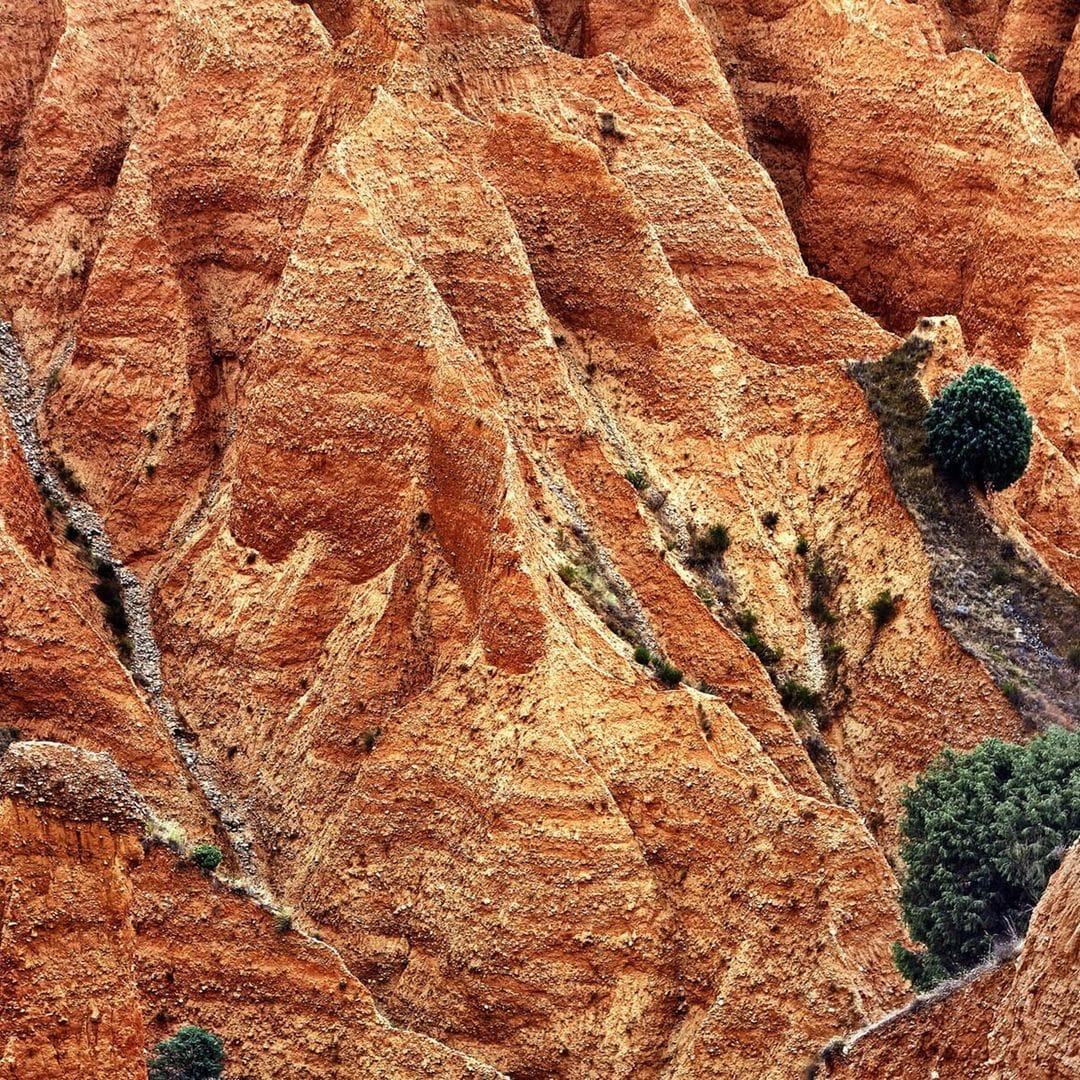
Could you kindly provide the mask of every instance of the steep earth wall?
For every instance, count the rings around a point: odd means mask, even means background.
[[[830,1048],[821,1064],[820,1075],[848,1078],[902,1080],[936,1074],[943,1080],[978,1077],[996,1080],[1047,1080],[1074,1075],[1080,1067],[1080,1050],[1074,1018],[1077,1005],[1077,878],[1080,873],[1080,848],[1073,847],[1052,879],[1034,914],[1019,956],[988,969],[963,985],[910,1008],[868,1032],[859,1034],[846,1049]]]
[[[1040,427],[1033,469],[996,512],[1067,582],[1080,580],[1071,294],[1076,174],[1022,79],[957,46],[951,11],[909,4],[602,2],[288,0],[57,0],[28,12],[0,0],[8,81],[0,103],[0,302],[44,400],[36,424],[55,471],[98,513],[116,556],[142,583],[181,740],[120,662],[60,513],[49,527],[21,451],[4,431],[5,617],[26,645],[0,653],[0,692],[23,735],[109,751],[158,816],[235,841],[235,822],[215,820],[215,791],[241,811],[251,874],[328,940],[389,1020],[517,1077],[791,1076],[827,1038],[870,1022],[906,998],[888,951],[901,934],[891,866],[899,789],[942,748],[1025,731],[986,671],[938,622],[922,537],[892,490],[877,424],[846,365],[883,357],[923,312],[956,312],[972,351],[1016,376]],[[638,645],[682,668],[685,684],[670,691],[631,658]],[[777,688],[793,678],[821,696],[820,707],[789,713]],[[867,606],[885,588],[901,598],[895,620],[876,629]],[[828,621],[810,612],[815,560],[828,576]],[[715,522],[730,528],[731,549],[714,558],[699,543]],[[159,851],[131,868],[132,879],[172,873]]]
[[[146,1077],[145,1052],[181,1022],[201,1023],[226,1039],[228,1075],[239,1080],[268,1080],[286,1075],[332,1077],[470,1078],[495,1080],[499,1074],[413,1033],[393,1028],[377,1014],[367,993],[329,947],[297,931],[277,929],[273,912],[229,883],[208,876],[160,842],[144,839],[147,808],[107,756],[52,743],[18,742],[0,760],[0,894],[4,897],[5,921],[0,969],[1,1076],[12,1079]]]

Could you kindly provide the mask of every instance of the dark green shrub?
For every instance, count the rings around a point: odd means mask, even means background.
[[[213,844],[207,842],[203,842],[196,845],[191,851],[190,855],[191,861],[205,871],[214,871],[222,861],[223,854],[220,848]]]
[[[148,1080],[218,1080],[221,1076],[225,1061],[222,1039],[198,1025],[185,1025],[171,1038],[157,1044],[148,1062]]]
[[[810,612],[813,619],[819,624],[823,626],[831,626],[837,621],[837,617],[829,608],[824,597],[817,594],[811,593]]]
[[[999,687],[1002,693],[1011,704],[1018,705],[1021,700],[1021,692],[1017,681],[1007,679],[1000,682]]]
[[[85,489],[77,475],[68,463],[62,458],[56,458],[54,462],[54,469],[62,485],[73,494],[77,496],[84,494]]]
[[[942,471],[967,483],[975,483],[999,492],[1015,483],[1027,468],[1032,442],[1032,420],[1020,395],[1009,379],[995,369],[982,365],[973,365],[959,378],[944,388],[930,407],[925,423],[928,449]]]
[[[811,589],[810,611],[812,618],[821,626],[832,626],[838,619],[827,604],[834,586],[833,576],[829,572],[821,554],[816,554],[811,562],[808,572],[808,577]]]
[[[795,679],[787,679],[779,687],[780,700],[784,708],[788,710],[799,709],[803,710],[817,708],[821,702],[821,695]]]
[[[795,549],[795,553],[800,556],[805,556],[809,551],[809,542],[807,538],[801,534],[797,538]]]
[[[899,942],[893,942],[891,949],[893,961],[903,977],[918,991],[928,990],[949,977],[949,972],[933,954],[928,952],[908,949]]]
[[[764,665],[768,666],[777,663],[783,656],[782,650],[776,649],[767,645],[755,631],[751,630],[742,635],[743,642],[759,659]]]
[[[1067,663],[1075,670],[1080,671],[1080,643],[1070,647],[1066,655]]]
[[[291,913],[285,910],[278,910],[274,912],[273,920],[275,929],[278,933],[283,934],[287,933],[292,929],[293,921]]]
[[[692,557],[695,562],[706,562],[723,554],[731,545],[730,531],[724,524],[712,524],[704,533],[694,536],[692,548]]]
[[[808,576],[812,591],[823,596],[827,595],[832,589],[832,579],[827,569],[824,559],[821,554],[815,554],[808,569]]]
[[[374,749],[378,740],[382,733],[380,727],[366,729],[361,736],[361,743],[366,753],[371,753]]]
[[[633,658],[636,663],[643,665],[648,665],[652,658],[649,649],[643,645],[639,645],[634,648]]]
[[[666,660],[655,656],[652,660],[653,668],[659,680],[665,687],[674,688],[682,682],[683,672]]]
[[[120,658],[123,662],[128,663],[132,660],[134,653],[134,643],[132,639],[129,635],[122,635],[117,640],[117,651]]]
[[[779,522],[779,514],[775,511],[768,511],[763,514],[761,518],[762,524],[770,531],[774,530]]]
[[[822,657],[826,665],[829,669],[834,671],[838,667],[846,652],[844,645],[832,638],[826,638],[822,644]]]
[[[886,625],[895,617],[898,606],[898,599],[888,590],[883,590],[874,599],[869,606],[869,610],[873,617],[876,629],[880,629]]]
[[[744,609],[735,616],[735,621],[740,630],[748,634],[754,631],[759,621],[758,616],[751,609]]]
[[[914,953],[900,946],[894,949],[901,971],[921,990],[984,960],[995,942],[1025,932],[1031,911],[1068,846],[1080,836],[1080,734],[1054,729],[1022,746],[989,739],[967,754],[946,749],[902,796],[901,854],[905,867],[901,896],[905,920],[913,938],[925,947],[925,953]]]
[[[110,628],[118,639],[123,639],[129,634],[130,628],[123,600],[122,590],[114,566],[103,560],[95,560],[94,570],[98,580],[93,587],[93,591],[104,607],[106,621]]]
[[[645,489],[647,485],[647,479],[643,473],[634,469],[628,469],[624,474],[624,478],[639,492]]]

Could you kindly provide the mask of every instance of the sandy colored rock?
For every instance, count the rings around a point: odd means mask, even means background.
[[[828,1038],[873,1022],[907,997],[888,954],[902,933],[891,866],[899,790],[942,749],[1025,732],[986,671],[939,624],[923,539],[892,491],[877,424],[847,366],[884,356],[921,316],[947,316],[931,382],[968,358],[993,362],[1018,380],[1040,430],[1029,476],[993,507],[1066,581],[1080,582],[1074,345],[1076,174],[1021,77],[960,46],[1009,32],[1030,83],[1048,79],[1066,15],[981,5],[774,3],[379,0],[65,4],[5,22],[12,89],[0,101],[5,176],[0,295],[44,394],[40,433],[85,488],[120,557],[147,585],[166,694],[200,760],[252,836],[254,876],[328,945],[274,932],[270,914],[162,850],[94,826],[102,871],[77,863],[92,918],[110,920],[95,969],[119,1002],[103,1070],[192,1017],[253,1050],[249,1075],[457,1075],[492,1068],[520,1077],[792,1077]],[[211,828],[175,745],[114,656],[81,559],[38,509],[36,488],[13,447],[0,474],[10,573],[0,688],[33,735],[109,751],[155,811],[204,834]],[[40,846],[36,873],[78,858],[70,821],[12,799],[10,835]],[[49,994],[78,980],[58,944],[56,966],[30,994],[45,1025]],[[680,668],[684,683],[670,690],[632,656],[636,645]],[[792,679],[823,700],[810,712],[784,710],[779,689]],[[900,597],[896,619],[876,630],[867,606],[885,588]],[[810,609],[815,559],[828,571],[828,620]],[[699,539],[721,523],[733,541],[721,559],[702,558]],[[775,656],[766,667],[742,639],[749,616]],[[77,1067],[91,1068],[82,1029],[59,1040]],[[47,1050],[25,1033],[17,1063]]]
[[[1016,976],[995,1019],[990,1038],[990,1049],[997,1067],[1004,1075],[1043,1080],[1080,1071],[1080,1041],[1075,1024],[1078,995],[1077,964],[1077,883],[1080,872],[1080,849],[1075,844],[1050,882],[1033,915],[1016,969]]]
[[[224,1038],[230,1076],[258,1080],[296,1071],[327,1077],[495,1077],[499,1074],[414,1034],[392,1028],[374,1011],[370,998],[330,947],[300,932],[276,929],[274,912],[228,883],[209,876],[158,842],[143,841],[143,805],[108,757],[53,744],[18,743],[0,759],[0,882],[8,906],[0,962],[2,1045],[0,1076],[15,1078],[146,1076],[144,1052],[183,1023],[199,1023]]]
[[[42,504],[6,415],[0,416],[0,547],[3,551],[0,621],[4,641],[0,654],[0,724],[15,728],[23,739],[69,742],[112,755],[128,777],[139,783],[160,817],[178,820],[194,832],[210,834],[214,829],[210,811],[186,769],[169,734],[119,659],[116,643],[104,621],[102,606],[91,591],[95,578],[76,547],[51,533]],[[50,509],[58,533],[61,518]]]
[[[830,18],[817,0],[788,5],[784,17],[766,23],[733,7],[717,12],[728,40],[735,42],[742,63],[734,89],[757,126],[751,134],[777,183],[811,270],[842,286],[855,302],[904,333],[924,314],[956,313],[974,360],[991,363],[1013,377],[1035,417],[1040,434],[1029,471],[1010,494],[1027,537],[1053,569],[1075,588],[1080,581],[1080,519],[1073,511],[1080,486],[1075,419],[1076,378],[1065,362],[1075,330],[1068,298],[1077,268],[1074,246],[1064,240],[1080,219],[1080,192],[1075,169],[1018,76],[968,48],[943,57],[916,27],[911,5],[877,5],[865,18]],[[861,76],[870,65],[877,74],[872,81]],[[926,134],[947,130],[945,141]]]
[[[1074,1075],[1080,1065],[1080,1049],[1074,1017],[1077,1004],[1077,946],[1076,881],[1080,865],[1080,847],[1074,845],[1049,883],[1034,912],[1018,957],[1000,962],[958,986],[946,988],[854,1038],[844,1051],[826,1053],[820,1074],[842,1078],[902,1080],[930,1075],[931,1070],[944,1080],[979,1077],[995,1080],[1043,1080]]]

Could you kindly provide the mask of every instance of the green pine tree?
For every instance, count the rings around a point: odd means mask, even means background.
[[[995,942],[1025,932],[1031,912],[1068,847],[1080,836],[1080,734],[1055,729],[1023,746],[988,739],[968,754],[946,749],[904,794],[900,852],[905,868],[900,901],[911,936],[926,947],[917,953],[898,946],[893,950],[900,970],[921,990],[984,961]]]
[[[974,483],[999,491],[1015,483],[1027,468],[1032,444],[1032,420],[1021,396],[1008,378],[994,369],[983,365],[973,365],[959,378],[945,387],[931,405],[925,421],[928,449],[942,470],[966,483]]]
[[[158,1043],[148,1063],[148,1080],[219,1080],[225,1063],[222,1039],[198,1025],[185,1025],[171,1038]]]

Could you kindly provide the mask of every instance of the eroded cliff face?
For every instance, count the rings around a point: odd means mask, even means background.
[[[145,1052],[182,1021],[204,1024],[227,1039],[229,1077],[265,1080],[289,1074],[334,1077],[436,1077],[496,1080],[498,1073],[415,1034],[393,1028],[376,1013],[369,995],[329,947],[298,931],[276,929],[273,912],[232,885],[206,875],[159,842],[144,839],[149,811],[108,757],[57,744],[24,742],[12,746],[0,762],[0,883],[6,911],[3,940],[0,1075],[11,1078],[146,1077]]]
[[[1075,172],[1021,79],[947,39],[948,10],[906,5],[499,2],[58,2],[4,19],[10,84],[0,104],[3,164],[1,302],[45,399],[36,422],[57,474],[84,489],[118,555],[147,587],[163,682],[180,731],[113,656],[82,558],[45,519],[20,449],[7,437],[3,498],[7,619],[28,644],[0,655],[0,691],[23,734],[109,751],[158,815],[227,839],[243,816],[243,865],[328,940],[389,1019],[516,1077],[791,1076],[828,1037],[871,1021],[905,997],[888,949],[901,935],[891,866],[899,789],[941,749],[1024,731],[986,671],[938,623],[922,537],[891,488],[877,425],[845,364],[881,358],[923,312],[956,312],[972,354],[1014,374],[1040,426],[1035,460],[1024,483],[994,511],[1066,581],[1078,582],[1076,379],[1070,362]],[[188,878],[162,854],[109,856],[135,900],[184,895]],[[281,1039],[276,1013],[236,985],[237,1017],[204,1012],[239,1047]],[[670,692],[631,659],[636,644],[678,665],[687,683]],[[792,718],[775,686],[792,677],[823,696],[820,710]],[[766,668],[741,639],[738,613],[754,612],[760,640],[783,654]],[[866,606],[884,588],[901,597],[896,620],[876,629]],[[810,612],[814,559],[828,578],[829,626]],[[718,521],[734,540],[722,558],[703,557],[699,540]],[[311,1045],[310,1075],[334,1075],[327,1041]],[[148,934],[167,953],[173,925],[163,915]],[[199,935],[175,924],[193,973]],[[139,1003],[167,993],[134,975]],[[411,1075],[390,1056],[371,1075]]]

